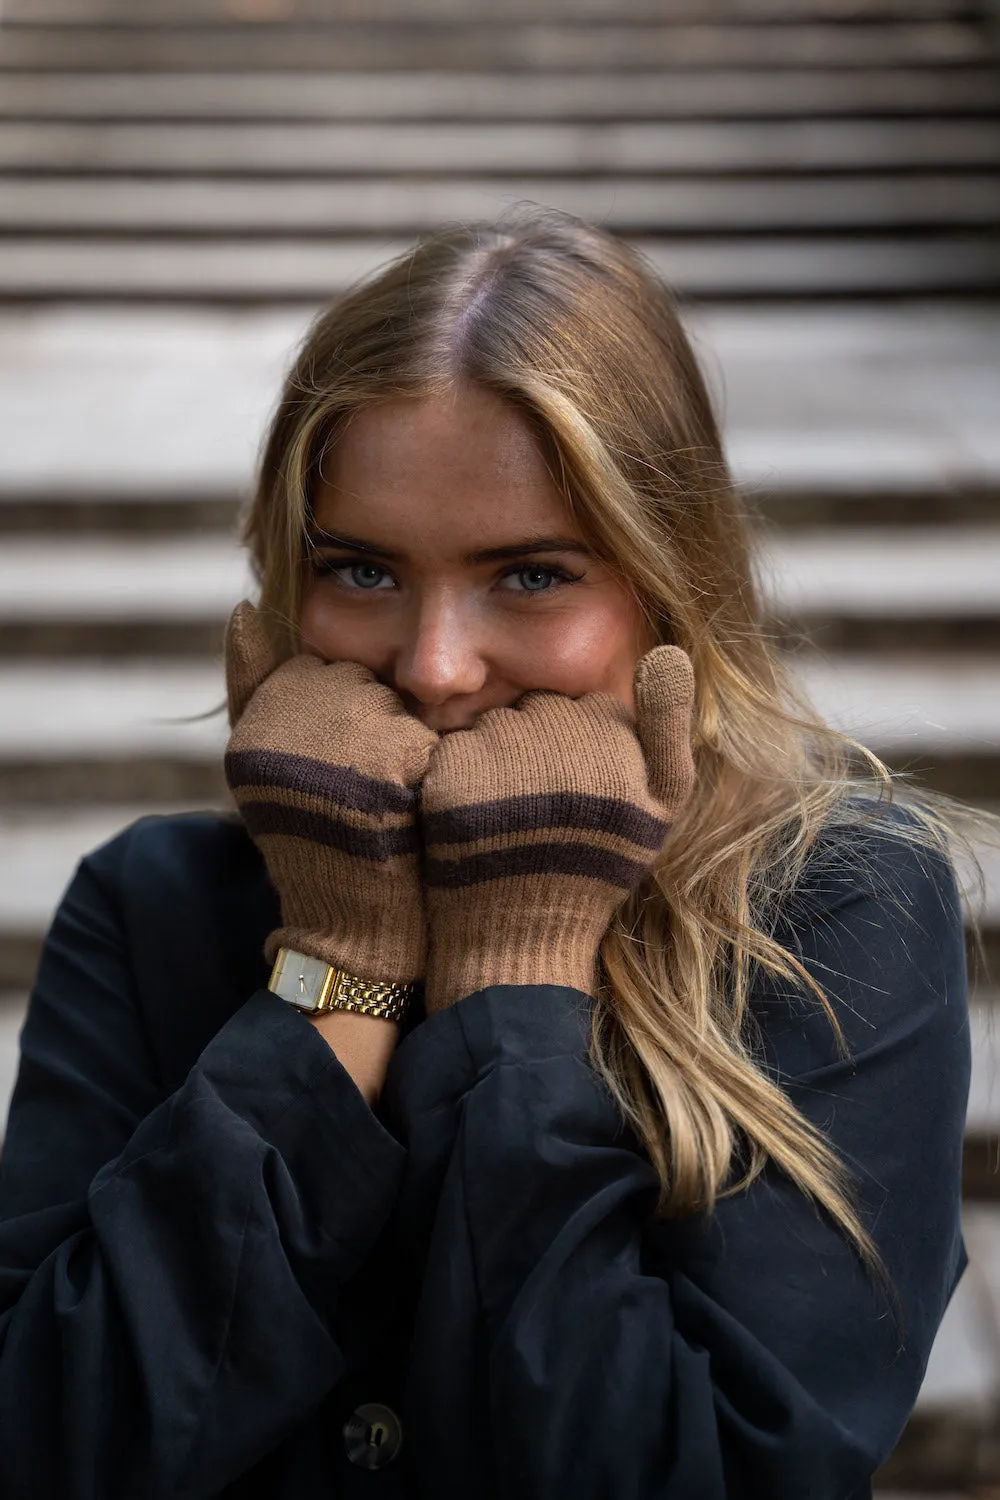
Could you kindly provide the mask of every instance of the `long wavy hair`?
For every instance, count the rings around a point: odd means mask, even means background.
[[[312,491],[324,458],[353,413],[380,401],[434,394],[458,382],[473,382],[512,404],[532,424],[556,485],[594,550],[634,595],[658,640],[679,645],[691,656],[695,679],[695,792],[647,879],[618,910],[602,939],[591,1054],[660,1176],[659,1213],[676,1215],[712,1207],[719,1196],[746,1187],[770,1159],[837,1222],[871,1265],[878,1259],[855,1207],[845,1169],[821,1134],[760,1066],[748,1001],[755,972],[764,970],[816,998],[843,1047],[834,1011],[817,982],[775,936],[774,912],[796,881],[820,832],[838,819],[857,818],[859,783],[883,806],[891,795],[890,775],[876,758],[826,726],[796,691],[771,637],[756,582],[750,520],[727,470],[713,409],[671,293],[635,251],[605,232],[556,214],[529,211],[496,226],[464,227],[435,234],[340,298],[312,324],[287,379],[261,457],[259,485],[245,528],[276,650],[282,658],[295,652]],[[947,843],[947,818],[932,801],[918,805],[906,835],[940,847]]]

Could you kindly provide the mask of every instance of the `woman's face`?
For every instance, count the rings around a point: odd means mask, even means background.
[[[549,476],[530,427],[517,411],[480,387],[459,387],[443,396],[385,403],[358,413],[324,463],[324,479],[314,499],[314,562],[306,584],[300,622],[304,648],[326,659],[359,661],[398,693],[408,711],[438,732],[469,727],[485,709],[513,704],[529,690],[548,689],[573,697],[606,690],[633,708],[633,666],[653,642],[631,597],[591,552]]]

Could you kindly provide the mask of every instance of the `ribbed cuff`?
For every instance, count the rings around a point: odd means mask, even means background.
[[[573,909],[557,897],[556,881],[532,876],[531,880],[491,881],[488,903],[483,901],[481,888],[474,896],[466,891],[433,892],[429,896],[431,938],[427,969],[426,1004],[429,1014],[480,990],[499,985],[557,985],[592,994],[595,986],[598,946],[621,892],[610,887],[606,906]]]
[[[421,930],[419,940],[397,928],[392,942],[387,935],[367,934],[360,936],[322,932],[288,924],[272,931],[265,944],[265,956],[272,964],[280,946],[312,956],[363,979],[386,983],[412,983],[422,978],[426,968],[426,944]]]

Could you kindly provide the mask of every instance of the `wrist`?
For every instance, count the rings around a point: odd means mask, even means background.
[[[400,1029],[398,1023],[344,1011],[333,1011],[322,1015],[306,1018],[327,1043],[369,1105],[374,1106],[382,1091],[388,1066],[398,1041]]]

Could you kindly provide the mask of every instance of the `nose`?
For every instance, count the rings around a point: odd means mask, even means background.
[[[397,648],[393,672],[393,686],[402,699],[426,707],[438,706],[453,698],[476,694],[485,685],[488,670],[475,622],[456,600],[439,599],[423,603],[406,624],[405,633]]]

